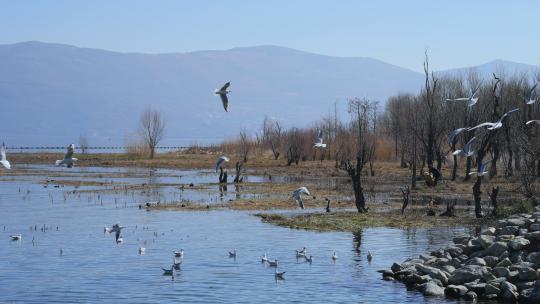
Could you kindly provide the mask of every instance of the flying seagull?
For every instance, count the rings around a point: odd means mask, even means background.
[[[464,148],[464,150],[457,150],[452,153],[452,155],[459,155],[464,156],[468,158],[474,155],[474,151],[472,149],[472,144],[476,139],[476,137],[473,137],[472,139],[467,142]]]
[[[527,125],[534,123],[536,123],[540,125],[540,120],[529,120],[531,121],[527,121],[526,124]]]
[[[492,161],[493,160],[488,160],[480,165],[478,173],[477,171],[472,171],[468,174],[470,175],[475,174],[478,176],[483,176],[489,172],[485,170],[486,165]]]
[[[20,234],[16,234],[14,235],[10,235],[10,236],[13,241],[20,240],[22,239],[22,235]]]
[[[509,111],[502,115],[500,119],[498,121],[494,122],[493,123],[489,122],[482,123],[474,127],[468,129],[468,131],[483,127],[489,127],[486,129],[490,130],[493,130],[501,128],[504,125],[502,124],[505,118],[512,113],[513,113],[520,110],[517,108],[516,108]]]
[[[301,209],[304,209],[304,205],[301,196],[301,194],[311,195],[309,191],[306,187],[301,187],[294,191],[292,195],[294,199],[298,204]]]
[[[229,162],[230,159],[229,158],[225,156],[220,156],[222,157],[219,157],[216,163],[216,173],[217,173],[219,169],[223,164],[225,162]]]
[[[314,145],[315,148],[326,148],[326,144],[323,143],[323,134],[322,130],[319,130],[318,133],[318,135]]]
[[[57,160],[55,164],[57,165],[55,166],[60,166],[65,165],[69,168],[73,167],[74,163],[74,162],[78,160],[77,158],[73,158],[74,148],[75,150],[75,146],[74,144],[70,144],[67,148],[67,152],[65,155],[63,160]]]
[[[536,101],[536,99],[533,99],[536,87],[537,87],[538,83],[537,81],[530,90],[529,90],[527,95],[523,97],[527,105],[531,105],[535,103]]]
[[[467,130],[469,128],[465,127],[463,128],[458,128],[452,131],[452,132],[448,137],[448,142],[449,146],[452,146],[456,137],[462,132]]]
[[[471,90],[471,93],[469,97],[461,98],[450,99],[446,99],[446,101],[466,101],[468,106],[470,107],[474,106],[477,102],[478,101],[478,97],[476,97],[476,95],[479,89],[479,87],[478,86],[475,90]]]
[[[225,111],[228,112],[228,99],[227,94],[232,91],[228,90],[228,89],[230,85],[230,81],[226,83],[218,91],[216,88],[215,93],[215,94],[220,96],[223,106]]]
[[[3,142],[2,145],[0,149],[0,163],[7,169],[11,169],[11,167],[10,163],[6,158],[5,146]]]

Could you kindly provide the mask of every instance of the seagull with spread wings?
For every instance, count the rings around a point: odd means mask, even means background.
[[[230,85],[230,81],[226,83],[219,89],[215,89],[215,94],[220,96],[223,106],[225,111],[228,112],[228,98],[227,94],[231,92],[229,89],[228,91],[228,89]]]
[[[536,103],[536,99],[534,97],[535,90],[538,85],[539,82],[536,82],[528,92],[528,94],[524,96],[523,97],[527,105],[531,105],[535,103]]]
[[[466,143],[463,150],[457,150],[452,153],[452,155],[459,155],[464,156],[468,158],[474,155],[474,151],[472,149],[472,144],[476,139],[476,137],[474,137]]]
[[[222,157],[219,157],[216,163],[216,172],[218,172],[220,167],[222,167],[225,162],[229,162],[230,159],[229,158],[225,156],[220,156]]]
[[[79,159],[73,157],[75,146],[74,144],[70,144],[67,148],[67,152],[65,155],[63,160],[57,160],[55,164],[57,165],[55,166],[60,166],[65,165],[69,168],[73,167],[74,163]]]
[[[479,98],[475,95],[478,93],[479,87],[475,88],[477,89],[471,90],[471,93],[469,97],[459,98],[450,99],[446,99],[446,101],[454,101],[458,102],[459,101],[463,101],[467,102],[467,106],[471,107],[475,105],[477,103],[478,99]]]
[[[315,148],[326,148],[326,144],[323,143],[323,134],[322,130],[319,130],[318,133],[318,135],[314,145]]]
[[[301,209],[304,209],[304,206],[301,195],[303,194],[307,195],[311,195],[309,191],[306,187],[301,187],[294,191],[292,195],[294,199],[298,204]]]
[[[468,130],[468,128],[466,127],[462,128],[458,128],[452,131],[452,132],[448,137],[448,142],[449,146],[452,146],[456,137],[462,132]]]
[[[489,127],[486,129],[491,130],[493,130],[501,128],[503,126],[503,122],[510,114],[520,110],[517,108],[516,108],[509,111],[502,115],[500,119],[498,121],[494,122],[493,123],[489,122],[482,123],[474,127],[468,129],[468,131],[483,127]]]
[[[0,148],[0,164],[1,164],[7,169],[11,169],[11,166],[9,161],[7,160],[6,155],[5,146],[3,142],[2,145]]]

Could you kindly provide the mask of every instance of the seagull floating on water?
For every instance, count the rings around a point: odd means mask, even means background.
[[[534,97],[535,90],[539,82],[536,82],[530,90],[529,90],[527,95],[523,97],[527,105],[531,105],[535,103],[536,103],[536,99],[533,99]]]
[[[467,130],[470,131],[478,128],[485,127],[489,127],[486,129],[491,130],[493,130],[501,128],[503,126],[503,122],[506,117],[507,117],[512,113],[519,111],[519,108],[516,108],[509,111],[502,115],[500,119],[498,121],[494,122],[493,123],[489,122],[482,123],[476,126],[469,129]]]
[[[367,258],[368,262],[371,262],[373,258],[373,257],[370,251],[368,251]]]
[[[298,258],[305,257],[305,256],[307,252],[307,251],[306,247],[303,247],[302,250],[296,250],[296,257]]]
[[[338,259],[338,256],[337,256],[335,251],[334,251],[332,256],[332,260],[334,260],[334,261]]]
[[[138,249],[139,254],[145,254],[146,248],[144,247],[139,247],[139,251]]]
[[[276,267],[275,272],[275,277],[278,279],[284,279],[284,277],[283,277],[286,272],[285,271],[281,272],[280,273]]]
[[[67,148],[67,152],[65,155],[63,160],[57,160],[55,164],[57,166],[59,166],[66,165],[68,169],[69,168],[73,167],[75,162],[75,161],[79,160],[77,158],[73,158],[73,157],[75,146],[74,144],[70,144]]]
[[[175,257],[179,258],[183,258],[184,256],[184,250],[182,249],[179,251],[175,251],[173,252],[175,256]]]
[[[268,261],[267,255],[266,251],[263,256],[261,258],[261,262],[264,263]]]
[[[305,260],[311,264],[313,260],[313,258],[310,254],[309,258],[306,254],[305,259]]]
[[[0,148],[0,164],[1,164],[7,169],[11,169],[11,167],[10,162],[6,159],[6,155],[5,146],[3,142],[2,145]]]
[[[228,111],[228,98],[227,94],[231,92],[229,89],[228,91],[228,89],[230,85],[230,81],[226,83],[218,90],[215,90],[215,94],[220,96],[223,106],[224,109],[227,113]]]
[[[174,265],[172,265],[170,269],[161,268],[163,271],[163,275],[166,276],[174,276]]]
[[[304,209],[304,205],[301,196],[301,194],[311,195],[309,191],[306,187],[301,187],[294,191],[292,195],[294,199],[298,204],[301,209]]]
[[[230,159],[226,156],[223,156],[219,157],[216,163],[216,174],[221,166],[222,168],[223,163],[228,162],[229,162]]]
[[[471,94],[469,97],[461,98],[450,99],[446,99],[446,101],[465,101],[467,102],[467,106],[470,107],[474,106],[477,102],[478,101],[478,97],[476,97],[477,92],[478,93],[479,88],[478,86],[475,90],[471,90]]]
[[[314,144],[314,147],[317,148],[326,148],[326,144],[323,143],[323,133],[321,129],[320,131],[319,129],[317,138]]]
[[[467,142],[463,150],[457,150],[452,153],[452,155],[459,155],[464,156],[468,158],[474,155],[474,151],[472,149],[472,144],[476,139],[476,137],[473,137],[472,139]]]
[[[10,235],[10,236],[13,241],[17,240],[21,240],[22,239],[22,235],[20,234],[16,234],[14,235]]]
[[[233,249],[232,253],[231,251],[227,252],[229,253],[229,257],[233,258],[237,258],[236,257],[237,254],[236,249]]]
[[[268,260],[268,265],[271,267],[277,267],[278,265],[278,260],[276,259],[273,261]]]

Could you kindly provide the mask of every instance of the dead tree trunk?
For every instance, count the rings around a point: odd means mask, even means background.
[[[489,195],[492,207],[493,208],[491,213],[493,217],[494,216],[497,216],[498,212],[498,207],[497,198],[499,191],[499,187],[497,186],[498,187],[493,187],[491,192],[490,195]]]
[[[409,203],[409,200],[410,190],[408,186],[401,188],[401,190],[403,197],[403,202],[401,210],[401,214],[403,215],[405,210]]]
[[[238,161],[236,162],[235,171],[236,175],[235,173],[234,183],[242,183],[243,181],[243,177],[241,175],[242,166],[244,166]]]

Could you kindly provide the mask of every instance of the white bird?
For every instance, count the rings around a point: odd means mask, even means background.
[[[174,260],[173,262],[173,266],[175,270],[180,270],[180,265],[181,267],[182,261],[180,260]]]
[[[225,156],[220,156],[222,157],[219,157],[216,163],[216,173],[217,173],[219,169],[223,164],[225,162],[229,162],[230,159],[229,158]]]
[[[138,251],[140,255],[145,254],[146,248],[142,247],[141,248],[140,246]]]
[[[266,251],[263,256],[261,258],[261,262],[264,263],[268,261],[267,255]]]
[[[323,133],[321,129],[320,131],[319,129],[317,138],[314,144],[314,147],[317,148],[326,148],[326,144],[323,143]]]
[[[268,260],[268,263],[270,267],[277,267],[278,265],[278,260],[276,259],[273,261]]]
[[[529,90],[527,95],[523,97],[527,105],[531,105],[535,103],[536,101],[536,99],[533,99],[535,90],[539,82],[536,82],[530,90]]]
[[[310,254],[309,258],[308,256],[305,256],[305,260],[311,264],[313,260],[313,258]]]
[[[373,257],[370,251],[368,251],[367,258],[368,262],[371,262],[373,258]]]
[[[309,191],[306,187],[301,187],[294,191],[292,195],[294,199],[298,204],[301,209],[304,209],[304,205],[301,196],[301,194],[311,195]]]
[[[215,94],[220,96],[223,106],[226,112],[228,112],[228,98],[227,94],[231,92],[228,88],[230,85],[230,81],[224,84],[222,88],[218,90],[218,89],[215,90]]]
[[[478,176],[483,176],[487,174],[489,172],[485,170],[487,164],[491,162],[493,160],[489,160],[479,165],[478,171],[470,171],[468,175],[476,174]]]
[[[179,251],[173,251],[175,257],[179,258],[183,258],[184,256],[184,250],[182,249]]]
[[[120,237],[119,233],[117,233],[116,243],[118,244],[122,244],[123,242],[123,238]]]
[[[469,97],[464,98],[446,99],[446,101],[465,101],[467,102],[467,106],[471,107],[475,105],[477,103],[478,99],[478,97],[476,97],[476,95],[479,89],[479,87],[478,86],[475,90],[471,90],[471,93]]]
[[[464,156],[468,158],[473,156],[474,155],[474,151],[472,149],[472,144],[476,139],[476,137],[473,137],[472,139],[467,142],[463,150],[457,150],[452,153],[452,155],[459,155]]]
[[[332,260],[334,260],[334,261],[338,259],[338,256],[337,256],[335,251],[334,251],[332,256]]]
[[[491,130],[493,130],[501,128],[503,126],[503,122],[506,117],[512,113],[519,111],[519,108],[516,108],[509,111],[502,115],[500,119],[498,121],[494,122],[493,123],[489,122],[482,123],[474,127],[468,129],[468,131],[483,127],[489,127],[486,129]]]
[[[283,272],[279,272],[276,267],[275,272],[275,276],[277,279],[281,279],[285,278],[283,277],[286,272],[285,271]]]
[[[236,258],[237,254],[236,249],[233,249],[232,253],[231,251],[227,252],[229,253],[229,257],[234,258]]]
[[[22,235],[20,234],[16,234],[14,235],[10,235],[10,236],[13,241],[17,240],[21,240],[22,239]]]
[[[55,164],[56,166],[60,166],[65,165],[69,168],[73,167],[74,163],[79,159],[73,157],[75,146],[74,144],[70,144],[67,148],[67,152],[65,155],[63,160],[57,160]]]
[[[456,136],[460,134],[462,132],[469,129],[466,127],[462,128],[458,128],[452,131],[452,132],[448,137],[448,142],[449,146],[452,146],[454,142]]]
[[[527,121],[526,124],[527,125],[534,123],[536,123],[540,125],[540,120],[529,120],[531,121]]]
[[[295,250],[296,252],[296,256],[297,258],[304,257],[305,257],[305,256],[307,252],[307,251],[306,247],[304,247],[300,250]]]
[[[0,149],[0,163],[7,169],[11,169],[11,167],[10,163],[6,158],[5,144],[3,142],[2,145]]]

